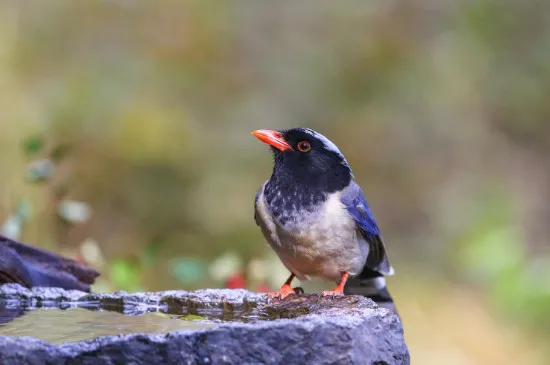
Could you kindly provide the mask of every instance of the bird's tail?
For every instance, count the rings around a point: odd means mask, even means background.
[[[347,295],[361,295],[370,298],[380,306],[389,309],[398,315],[394,302],[386,286],[386,280],[384,276],[378,272],[365,267],[359,276],[349,279],[345,285],[344,292]]]

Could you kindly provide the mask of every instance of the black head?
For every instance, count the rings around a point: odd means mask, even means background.
[[[264,142],[269,144],[274,154],[274,167],[272,179],[276,179],[286,185],[304,185],[311,189],[328,193],[340,190],[347,186],[352,178],[352,172],[345,158],[339,150],[337,146],[321,134],[310,129],[302,128],[297,128],[283,131],[259,130],[252,133]]]

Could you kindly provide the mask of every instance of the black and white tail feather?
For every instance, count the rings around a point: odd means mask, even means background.
[[[357,276],[348,280],[343,291],[347,295],[361,295],[370,298],[380,306],[388,309],[398,314],[392,297],[389,292],[386,285],[386,279],[382,274],[367,267],[365,267],[361,273]]]

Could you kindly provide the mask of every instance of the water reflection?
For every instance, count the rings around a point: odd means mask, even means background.
[[[53,343],[59,343],[86,340],[100,336],[139,333],[165,333],[177,330],[193,330],[212,327],[221,324],[216,322],[199,317],[184,317],[171,315],[159,312],[155,312],[132,316],[110,311],[96,310],[90,310],[82,308],[72,308],[63,310],[56,308],[45,308],[28,310],[3,307],[0,312],[0,335],[15,336],[29,336]]]
[[[18,317],[22,316],[25,312],[24,308],[19,307],[13,308],[0,306],[0,326],[4,325],[4,324],[8,323]]]

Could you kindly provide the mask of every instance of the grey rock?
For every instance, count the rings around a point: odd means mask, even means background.
[[[255,321],[249,323],[229,322],[218,327],[192,331],[177,331],[166,334],[138,334],[100,337],[92,340],[54,345],[29,337],[15,337],[0,336],[0,364],[253,364],[334,364],[405,365],[411,362],[403,336],[403,330],[399,318],[389,310],[379,307],[370,299],[358,296],[327,298],[310,295],[295,295],[281,301],[277,300],[268,301],[265,295],[256,294],[243,290],[219,290],[209,289],[192,292],[178,291],[127,294],[123,292],[108,294],[89,293],[51,288],[39,288],[27,289],[15,284],[0,286],[0,299],[23,306],[55,306],[62,303],[83,304],[95,303],[99,306],[122,305],[133,313],[152,308],[169,308],[171,313],[185,312],[188,308],[220,308],[226,311],[256,313],[273,320]]]
[[[99,276],[99,272],[88,266],[45,250],[18,242],[0,234],[0,284],[9,283],[17,283],[29,288],[41,286],[46,287],[59,287],[67,289],[76,289],[84,291],[89,291],[90,285],[94,283],[95,279]]]

